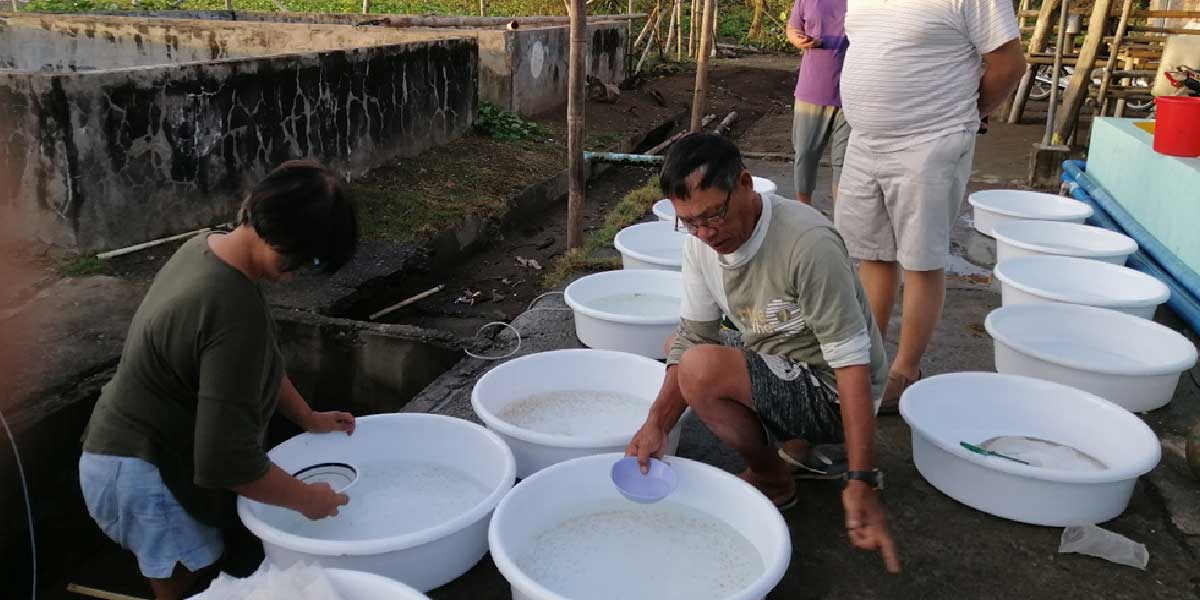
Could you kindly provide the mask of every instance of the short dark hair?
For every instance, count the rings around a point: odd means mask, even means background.
[[[356,250],[358,239],[356,209],[345,187],[334,172],[312,160],[294,160],[282,163],[270,172],[252,190],[239,211],[239,225],[251,226],[263,240],[285,256],[305,262],[319,261],[320,269],[331,273],[348,262]]]
[[[703,190],[712,187],[729,192],[733,191],[737,185],[738,179],[745,168],[740,152],[735,144],[720,135],[705,133],[694,133],[684,137],[675,144],[666,156],[660,175],[660,188],[662,193],[669,198],[686,199],[690,196],[686,179],[699,169],[703,169],[703,175],[698,183],[697,190]]]

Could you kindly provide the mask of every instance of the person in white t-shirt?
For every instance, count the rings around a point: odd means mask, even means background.
[[[835,208],[835,224],[851,256],[860,261],[859,273],[880,331],[886,334],[903,269],[903,320],[898,352],[893,361],[879,412],[896,412],[901,393],[921,376],[920,361],[941,314],[945,293],[944,269],[949,252],[950,234],[965,194],[981,117],[998,108],[1026,70],[1012,1],[1008,0],[849,0],[845,23],[849,44],[840,84],[844,114],[852,130],[839,187],[839,198]]]

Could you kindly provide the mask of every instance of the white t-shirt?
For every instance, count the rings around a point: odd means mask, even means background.
[[[841,89],[845,117],[854,132],[880,151],[895,151],[960,131],[976,132],[980,123],[977,105],[983,55],[1020,36],[1011,0],[849,0],[844,26],[850,42],[842,72]]]

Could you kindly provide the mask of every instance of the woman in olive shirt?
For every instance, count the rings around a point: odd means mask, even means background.
[[[133,319],[116,374],[104,388],[89,423],[80,464],[80,482],[90,514],[109,537],[134,553],[158,600],[180,598],[196,580],[197,571],[215,563],[224,551],[220,527],[232,519],[234,494],[295,510],[314,520],[334,515],[349,499],[324,484],[304,484],[269,462],[264,445],[265,430],[275,409],[308,432],[354,431],[354,416],[344,412],[314,412],[286,377],[271,312],[258,282],[280,280],[301,269],[336,270],[349,260],[357,244],[356,211],[335,174],[313,161],[290,161],[279,166],[257,185],[240,209],[238,227],[230,233],[198,236],[184,244],[158,274]]]

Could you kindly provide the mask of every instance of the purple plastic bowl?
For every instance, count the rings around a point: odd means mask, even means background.
[[[611,477],[614,484],[625,497],[636,502],[645,503],[652,503],[663,499],[675,490],[678,484],[677,475],[668,463],[654,458],[650,459],[649,473],[642,473],[635,457],[625,457],[614,463],[611,472]]]

